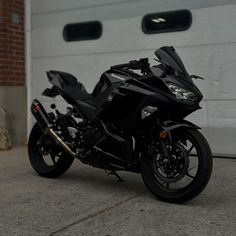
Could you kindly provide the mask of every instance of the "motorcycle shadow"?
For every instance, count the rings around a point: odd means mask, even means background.
[[[133,173],[120,171],[122,172],[118,172],[118,173],[124,181],[122,182],[118,181],[117,177],[113,175],[107,175],[105,171],[101,169],[98,169],[90,167],[80,168],[72,169],[58,179],[60,182],[64,183],[68,186],[69,183],[75,185],[73,184],[80,186],[81,188],[86,187],[97,189],[104,191],[113,193],[117,191],[121,192],[132,193],[148,192],[142,181],[141,175]]]

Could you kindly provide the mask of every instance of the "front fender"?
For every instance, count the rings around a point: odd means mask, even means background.
[[[184,120],[183,120],[179,122],[167,120],[168,121],[163,122],[162,125],[163,130],[167,131],[168,132],[181,127],[187,127],[195,129],[201,129],[200,127],[188,121]]]

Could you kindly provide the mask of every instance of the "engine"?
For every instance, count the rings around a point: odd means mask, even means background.
[[[83,157],[84,157],[91,153],[92,149],[93,146],[101,139],[102,135],[102,133],[98,127],[98,125],[94,123],[90,122],[80,122],[78,125],[78,131],[76,135],[77,136],[76,140],[77,146],[77,150],[82,158]]]
[[[96,143],[96,142],[100,140],[102,136],[102,133],[97,122],[84,122],[84,121],[77,123],[73,116],[61,116],[61,117],[57,119],[57,132],[65,143],[76,153],[82,158],[86,157],[87,156],[91,153],[92,149],[92,148]]]

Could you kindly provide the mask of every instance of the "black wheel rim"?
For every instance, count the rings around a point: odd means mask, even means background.
[[[35,144],[34,148],[35,156],[35,160],[40,167],[45,170],[50,170],[56,167],[60,160],[63,154],[62,149],[56,145],[55,141],[49,136],[41,135],[37,142]]]
[[[174,140],[175,145],[179,145],[180,149],[185,151],[184,156],[180,160],[180,165],[184,164],[183,168],[176,168],[178,169],[177,173],[172,172],[172,176],[168,175],[170,172],[170,168],[169,171],[165,171],[166,166],[163,170],[163,166],[160,166],[160,159],[161,153],[157,153],[156,155],[152,157],[152,168],[154,179],[155,184],[165,191],[172,193],[181,192],[192,186],[199,173],[199,167],[201,163],[201,152],[199,147],[194,138],[186,133],[178,134],[175,138],[175,142]],[[174,165],[177,165],[177,161],[172,163],[172,168],[174,171]],[[179,174],[178,171],[183,171]],[[185,158],[184,163],[183,162],[184,157]],[[165,174],[161,173],[161,170]],[[170,158],[175,158],[173,156]]]

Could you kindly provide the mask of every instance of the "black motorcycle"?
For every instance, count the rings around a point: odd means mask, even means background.
[[[90,95],[85,88],[73,75],[58,71],[48,71],[47,75],[52,87],[45,90],[42,95],[52,98],[60,95],[69,105],[65,114],[60,112],[55,104],[51,104],[52,112],[47,112],[39,101],[35,99],[32,104],[31,111],[37,121],[32,130],[29,138],[28,147],[29,158],[32,166],[39,175],[51,178],[58,177],[68,170],[75,158],[79,159],[82,163],[101,168],[114,175],[121,181],[123,180],[116,171],[126,171],[141,173],[144,182],[147,187],[155,196],[164,201],[180,203],[190,200],[202,192],[209,180],[212,170],[212,155],[208,143],[199,131],[199,127],[183,119],[200,108],[199,104],[203,97],[200,91],[194,84],[192,79],[203,79],[195,75],[189,75],[174,48],[165,46],[155,51],[159,65],[150,66],[147,58],[130,61],[129,63],[111,66],[109,70],[103,73],[99,81]]]

